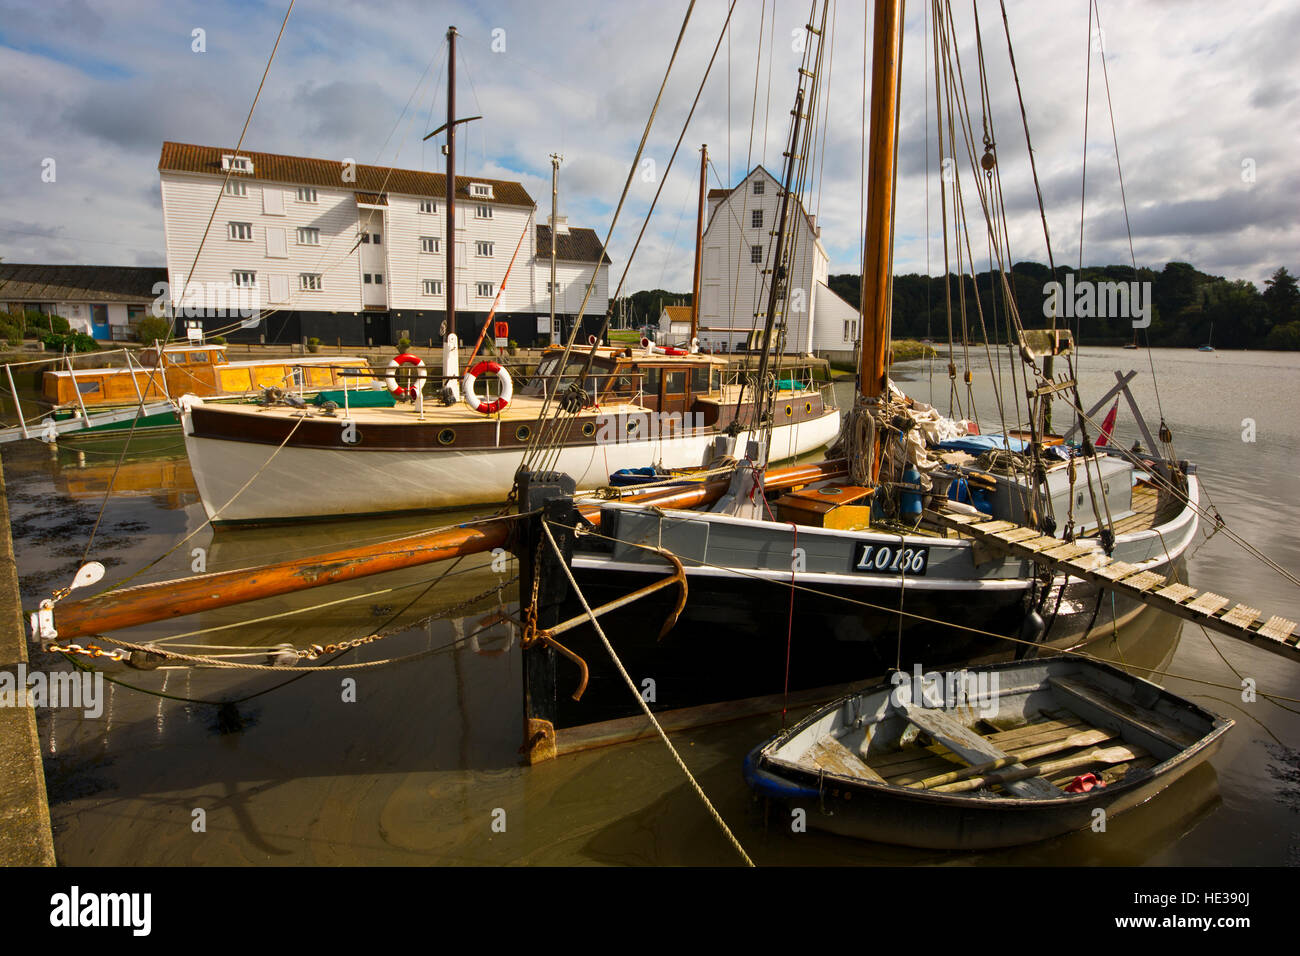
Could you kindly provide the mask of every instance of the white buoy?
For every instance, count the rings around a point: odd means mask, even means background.
[[[443,370],[445,387],[451,390],[451,402],[459,401],[461,397],[459,375],[458,340],[455,332],[448,334],[444,342],[443,351]]]

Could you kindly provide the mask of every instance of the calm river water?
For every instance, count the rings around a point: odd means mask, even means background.
[[[185,670],[115,671],[100,718],[65,709],[38,714],[58,857],[70,865],[315,864],[731,864],[737,860],[658,740],[620,745],[527,768],[520,765],[520,655],[499,624],[464,642],[513,591],[510,586],[451,617],[420,624],[354,653],[358,661],[430,652],[412,662],[348,674],[272,675]],[[1112,820],[1107,833],[1082,833],[1026,848],[978,855],[912,851],[765,826],[739,773],[745,751],[780,727],[778,717],[751,719],[675,735],[684,758],[756,862],[794,864],[1300,864],[1300,703],[1242,702],[1241,679],[1254,678],[1260,690],[1300,700],[1300,665],[1146,612],[1096,653],[1165,672],[1157,681],[1238,721],[1216,758],[1147,805]],[[1159,399],[1180,456],[1197,461],[1204,488],[1230,527],[1287,569],[1300,570],[1300,401],[1300,354],[1156,350]],[[88,556],[108,564],[110,580],[148,581],[256,564],[449,523],[463,515],[214,533],[204,523],[179,433],[135,442],[116,479]],[[326,643],[439,613],[510,579],[477,558],[451,567],[424,568],[133,630],[123,635],[135,641],[239,624],[181,641],[231,646]],[[81,558],[121,452],[120,441],[80,441],[51,450],[32,442],[4,447],[4,462],[22,587],[29,606],[69,581]],[[1269,612],[1298,617],[1297,590],[1222,534],[1204,536],[1188,561],[1190,581]],[[1132,387],[1154,430],[1160,419],[1146,352],[1088,348],[1079,375],[1085,402],[1114,384],[1113,370],[1139,370]],[[899,365],[896,380],[912,396],[949,408],[945,362]],[[981,386],[974,397],[985,422],[997,420],[991,389]],[[1116,433],[1127,446],[1138,436],[1130,414],[1122,407]],[[310,495],[316,476],[304,475],[294,494]],[[305,607],[305,613],[244,625],[248,621]],[[36,656],[34,666],[66,667],[61,658]],[[977,382],[986,362],[972,354]]]

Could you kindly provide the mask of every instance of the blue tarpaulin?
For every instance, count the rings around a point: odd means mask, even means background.
[[[939,448],[946,450],[958,450],[977,455],[992,450],[1008,450],[1019,452],[1025,450],[1029,444],[1020,438],[1009,438],[1003,435],[973,435],[947,440],[940,443]]]

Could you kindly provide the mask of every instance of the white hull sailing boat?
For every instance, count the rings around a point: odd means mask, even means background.
[[[741,448],[758,437],[754,401],[743,385],[727,380],[737,372],[727,361],[693,351],[596,347],[586,350],[549,348],[528,384],[516,395],[508,372],[494,362],[478,362],[458,384],[457,357],[449,335],[443,369],[450,406],[424,402],[425,370],[419,369],[414,402],[376,408],[359,393],[343,393],[343,407],[304,407],[302,403],[252,406],[216,405],[188,395],[181,400],[186,449],[206,513],[213,524],[256,523],[435,510],[505,502],[526,453],[542,431],[548,407],[573,384],[581,384],[584,399],[574,424],[550,452],[552,465],[575,477],[583,490],[606,486],[616,471],[652,467],[665,471],[705,468],[717,462],[719,442],[738,437]],[[791,459],[825,446],[837,436],[841,419],[829,386],[813,383],[810,370],[789,369],[776,396],[784,408],[769,443],[773,460]],[[456,127],[454,70],[456,30],[450,31],[446,182],[457,184],[446,192],[447,249],[455,248],[455,203],[468,200],[467,186],[457,183],[454,165]],[[481,401],[475,394],[475,380],[495,375],[501,390]],[[446,255],[446,289],[456,289],[455,257]],[[449,296],[446,329],[455,329],[455,303]],[[415,363],[413,355],[395,360]]]

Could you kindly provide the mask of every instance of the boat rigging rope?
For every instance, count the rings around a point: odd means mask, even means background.
[[[526,470],[537,470],[536,465],[540,457],[553,447],[556,459],[576,416],[576,412],[566,420],[562,413],[549,419],[548,414],[553,399],[557,398],[574,344],[582,324],[582,318],[595,288],[600,267],[597,262],[557,367],[561,376],[554,390],[543,388],[543,402],[537,419],[544,424],[537,429],[523,457],[511,495],[512,501],[518,492],[518,474]],[[662,81],[628,172],[627,178],[611,219],[602,248],[607,249],[629,193],[669,79],[695,6],[695,0],[691,0],[685,15]],[[579,380],[574,383],[580,392],[583,382]],[[605,322],[609,321],[608,311]]]
[[[700,786],[648,706],[645,700],[621,662],[582,592],[549,528],[549,522],[542,520],[541,527],[556,557],[558,565],[565,575],[575,595],[590,619],[593,628],[630,691],[657,732],[694,791],[703,803],[709,814],[747,866],[754,867],[754,863]]]

